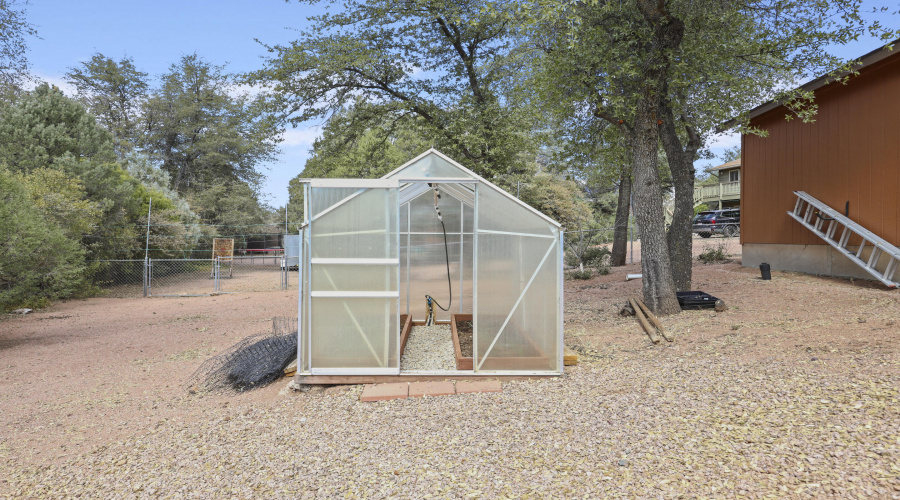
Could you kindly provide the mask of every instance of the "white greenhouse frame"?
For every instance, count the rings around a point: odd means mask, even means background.
[[[359,376],[403,379],[440,377],[560,375],[563,370],[563,233],[561,225],[436,150],[431,149],[379,179],[304,179],[304,223],[300,231],[298,378]],[[402,314],[410,316],[415,324],[425,320],[425,292],[444,303],[449,298],[449,313],[435,308],[437,322],[449,322],[451,313],[473,315],[473,370],[444,371],[400,371]],[[441,206],[443,229],[434,211],[435,201]],[[448,272],[452,296],[448,296]]]

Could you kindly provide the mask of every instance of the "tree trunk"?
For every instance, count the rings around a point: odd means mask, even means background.
[[[632,185],[631,172],[627,166],[623,165],[620,171],[620,179],[617,206],[615,220],[613,244],[611,254],[611,266],[624,266],[626,262],[626,257],[628,237],[628,231]]]
[[[674,314],[681,311],[676,299],[664,224],[661,184],[657,170],[658,156],[658,136],[653,95],[644,95],[640,101],[635,119],[635,139],[633,143],[633,162],[635,215],[641,234],[641,256],[643,295],[645,304],[658,315]]]
[[[691,289],[692,273],[692,240],[693,195],[695,175],[693,163],[699,144],[696,134],[689,133],[688,146],[683,148],[676,129],[673,112],[669,103],[664,101],[660,106],[662,120],[661,135],[662,143],[666,153],[675,190],[673,218],[667,236],[669,253],[671,261],[674,283],[677,291],[687,291]]]
[[[651,0],[638,0],[637,5],[644,19],[653,30],[646,59],[641,70],[642,86],[636,106],[632,142],[632,168],[636,218],[641,232],[641,253],[643,293],[645,304],[658,315],[674,314],[681,311],[676,297],[664,224],[662,200],[662,189],[658,173],[659,127],[658,111],[666,88],[665,84],[669,66],[668,51],[680,45],[684,32],[684,23],[667,12],[664,3]]]

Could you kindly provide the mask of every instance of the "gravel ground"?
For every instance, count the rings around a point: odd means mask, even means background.
[[[323,394],[293,395],[275,407],[211,413],[208,420],[189,424],[167,421],[144,435],[119,442],[62,466],[6,473],[6,486],[22,496],[156,497],[212,497],[225,496],[274,498],[393,497],[568,497],[577,496],[672,497],[683,494],[694,497],[900,497],[898,377],[872,377],[862,374],[827,375],[817,368],[674,358],[647,370],[644,362],[604,360],[580,365],[559,380],[506,383],[502,393],[402,400],[372,404],[357,402],[358,389],[335,396]]]
[[[455,351],[452,339],[450,324],[439,324],[430,326],[413,326],[403,355],[401,359],[401,370],[456,370]]]
[[[694,286],[728,302],[727,312],[693,311],[661,319],[677,341],[652,346],[634,320],[616,315],[624,296],[638,293],[640,282],[624,282],[624,274],[639,272],[635,265],[584,282],[566,281],[566,343],[581,352],[581,361],[558,379],[506,382],[500,394],[472,394],[371,403],[357,402],[361,388],[318,387],[304,394],[283,390],[287,382],[236,396],[188,396],[179,386],[206,357],[271,321],[274,294],[172,300],[108,299],[69,302],[0,324],[0,497],[183,498],[483,497],[770,498],[899,498],[900,491],[900,295],[869,283],[774,272],[772,281],[759,281],[757,270],[724,264],[695,267]]]

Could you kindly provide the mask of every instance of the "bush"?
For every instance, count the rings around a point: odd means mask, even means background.
[[[698,257],[700,261],[707,264],[726,261],[728,256],[727,256],[725,244],[720,243],[714,247],[706,246],[703,251]]]
[[[566,250],[564,254],[564,261],[566,266],[570,268],[578,267],[578,260],[575,254],[571,250]]]
[[[0,239],[3,243],[0,247],[0,311],[10,310],[20,306],[41,307],[56,299],[69,297],[85,289],[87,285],[85,277],[84,252],[78,243],[66,237],[62,228],[46,218],[40,209],[36,206],[27,190],[17,181],[17,177],[0,168]]]
[[[605,246],[596,246],[590,247],[584,252],[583,260],[586,265],[593,266],[600,265],[604,259],[609,259],[611,255],[611,251]]]
[[[596,260],[594,265],[596,270],[599,275],[608,275],[611,270],[611,256],[610,252],[608,252],[600,258]]]
[[[593,272],[587,268],[585,271],[576,270],[569,273],[570,277],[577,280],[587,280],[593,278]]]

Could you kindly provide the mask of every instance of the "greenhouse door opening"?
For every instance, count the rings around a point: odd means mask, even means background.
[[[433,319],[435,323],[449,323],[453,313],[462,314],[472,312],[473,287],[474,208],[474,184],[436,183],[417,182],[409,183],[400,191],[400,219],[401,301],[406,305],[400,309],[412,317],[414,323],[425,323],[429,316],[428,296],[432,299]]]

